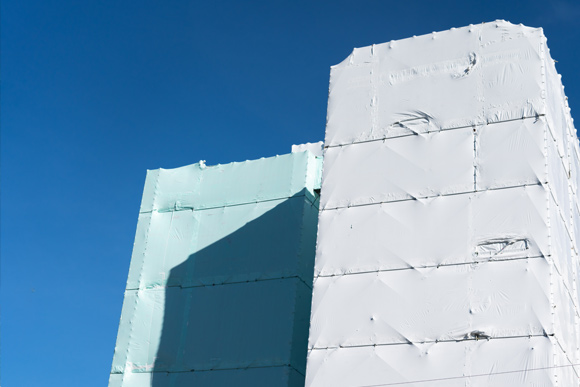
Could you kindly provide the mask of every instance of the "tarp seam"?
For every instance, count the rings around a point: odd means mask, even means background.
[[[363,271],[352,272],[333,274],[316,275],[313,277],[317,278],[338,277],[343,276],[364,274],[368,274],[380,272],[387,272],[408,270],[427,269],[432,269],[442,267],[460,266],[469,265],[490,263],[495,262],[499,263],[501,262],[521,260],[532,259],[537,259],[542,258],[546,259],[551,257],[551,255],[535,255],[537,256],[515,257],[508,257],[500,259],[492,259],[477,261],[462,262],[443,264],[418,266],[399,268],[386,269],[382,269]]]
[[[206,287],[211,287],[225,285],[241,284],[243,283],[258,282],[279,280],[294,279],[298,279],[309,288],[312,289],[312,285],[310,285],[300,276],[281,276],[283,277],[265,278],[226,282],[211,284],[206,284],[186,286],[176,285],[172,285],[153,288],[127,288],[126,291],[150,291],[161,290],[171,288],[179,288],[184,289]]]
[[[330,148],[343,147],[355,145],[372,142],[383,141],[398,138],[415,136],[419,135],[464,129],[482,126],[498,124],[509,122],[531,119],[537,119],[546,115],[547,114],[539,113],[532,116],[525,116],[517,118],[498,121],[490,121],[473,123],[473,124],[455,127],[443,128],[436,130],[429,130],[419,133],[421,134],[414,133],[402,134],[398,135],[365,140],[358,141],[354,141],[349,143],[344,143],[333,145],[327,145],[323,148],[327,149]]]
[[[304,377],[304,373],[300,371],[290,364],[278,364],[276,365],[253,366],[239,367],[222,368],[200,369],[196,369],[180,371],[150,371],[126,372],[111,372],[110,375],[129,374],[144,374],[148,373],[171,374],[183,373],[202,372],[222,371],[241,370],[253,369],[270,368],[274,368],[287,367],[292,369]]]
[[[497,187],[488,188],[483,190],[479,190],[473,191],[474,190],[449,193],[444,193],[435,195],[427,196],[418,196],[407,198],[374,202],[370,203],[352,204],[344,206],[326,207],[322,208],[321,211],[342,209],[347,208],[359,207],[391,203],[429,199],[440,197],[454,196],[461,195],[484,192],[519,188],[524,187],[528,187],[543,186],[548,183],[542,182],[537,182],[539,183],[534,183],[517,185],[513,186]]]
[[[200,211],[216,209],[228,207],[233,207],[256,204],[260,203],[283,200],[305,197],[305,198],[310,204],[315,205],[315,199],[314,201],[309,197],[305,194],[301,194],[297,195],[277,197],[275,198],[259,200],[245,202],[239,203],[227,204],[216,206],[209,207],[197,208],[190,206],[185,206],[177,208],[155,209],[147,211],[143,211],[138,214],[159,213],[175,212],[188,211]]]
[[[364,344],[358,345],[347,345],[323,347],[310,347],[309,350],[324,350],[347,349],[355,348],[374,347],[405,345],[419,344],[448,343],[454,342],[477,341],[504,340],[502,339],[516,339],[538,337],[551,337],[555,335],[553,332],[548,334],[537,334],[523,335],[505,336],[482,338],[473,338],[473,337],[457,339],[428,340],[399,342],[387,343]]]

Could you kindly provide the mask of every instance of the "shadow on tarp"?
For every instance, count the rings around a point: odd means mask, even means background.
[[[301,193],[285,200],[226,207],[213,212],[209,210],[200,217],[199,234],[212,233],[220,222],[237,222],[243,226],[227,236],[189,256],[187,260],[171,270],[165,294],[163,325],[152,378],[152,387],[181,386],[304,386],[310,312],[318,210]],[[204,229],[204,219],[211,225]]]

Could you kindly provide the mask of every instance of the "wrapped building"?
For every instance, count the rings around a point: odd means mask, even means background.
[[[318,190],[320,182],[321,158],[314,155],[306,147],[290,154],[264,159],[206,167],[203,162],[180,168],[148,171],[139,217],[110,379],[109,387],[228,386],[303,386],[305,372],[318,206]]]
[[[109,387],[224,386],[352,387],[405,386],[459,387],[580,386],[580,202],[580,147],[561,82],[541,29],[497,21],[356,49],[341,63],[331,68],[323,166],[319,143],[294,147],[291,155],[208,167],[201,163],[171,170],[149,170],[144,191]]]
[[[578,141],[559,77],[550,56],[542,30],[498,21],[357,49],[331,71],[306,386],[571,386],[580,384],[579,351],[578,263],[580,219],[577,193],[579,158]]]

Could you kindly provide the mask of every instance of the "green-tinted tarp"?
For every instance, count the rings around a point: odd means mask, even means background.
[[[188,385],[203,386],[230,385],[265,386],[298,386],[304,383],[319,197],[314,190],[319,189],[322,160],[307,151],[251,161],[213,166],[197,164],[170,170],[161,169],[148,172],[142,201],[109,386],[149,386],[158,387]]]

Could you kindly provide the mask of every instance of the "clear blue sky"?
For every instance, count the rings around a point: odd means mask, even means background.
[[[2,2],[1,17],[1,185],[1,356],[2,386],[105,386],[108,380],[146,169],[178,167],[205,159],[209,165],[289,153],[291,144],[323,140],[330,66],[343,60],[353,48],[496,19],[544,27],[551,53],[563,78],[573,115],[580,118],[580,27],[580,2],[572,1],[282,1],[240,2],[209,1],[124,1],[14,0]]]

